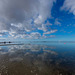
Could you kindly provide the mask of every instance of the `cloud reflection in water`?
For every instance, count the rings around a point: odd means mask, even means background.
[[[49,74],[54,75],[73,75],[75,66],[74,64],[75,62],[75,58],[72,57],[70,58],[70,55],[68,59],[68,55],[62,53],[66,53],[62,51],[60,52],[59,53],[57,49],[59,49],[55,46],[39,45],[11,45],[13,46],[9,46],[1,47],[0,50],[0,71],[1,75],[11,75],[9,74],[14,75],[12,74],[17,75],[26,75],[24,74],[29,75],[51,75]],[[69,54],[68,52],[67,54]],[[72,58],[72,61],[71,59]]]

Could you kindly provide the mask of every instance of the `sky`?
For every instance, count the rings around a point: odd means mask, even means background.
[[[0,40],[5,39],[22,40],[40,39],[42,40],[46,39],[44,40],[64,40],[75,41],[75,12],[75,0],[0,0]]]

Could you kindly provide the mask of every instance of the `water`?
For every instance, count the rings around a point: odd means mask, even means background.
[[[25,45],[21,44],[17,45],[16,44],[6,45],[0,46],[0,75],[75,75],[75,44],[73,43],[65,43],[67,44],[61,43],[36,43],[38,44],[33,43],[31,44],[23,44]]]

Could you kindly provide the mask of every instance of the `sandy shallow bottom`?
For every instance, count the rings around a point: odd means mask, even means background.
[[[75,75],[75,47],[72,45],[68,45],[70,46],[66,45],[62,44],[63,45],[58,46],[60,45],[14,45],[4,46],[0,46],[0,75]]]

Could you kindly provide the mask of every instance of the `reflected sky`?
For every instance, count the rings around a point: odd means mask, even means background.
[[[59,46],[59,43],[54,43],[56,44],[34,44],[36,45],[32,44],[17,45],[1,46],[0,47],[0,75],[75,75],[75,48],[74,46],[75,44],[60,44]]]

